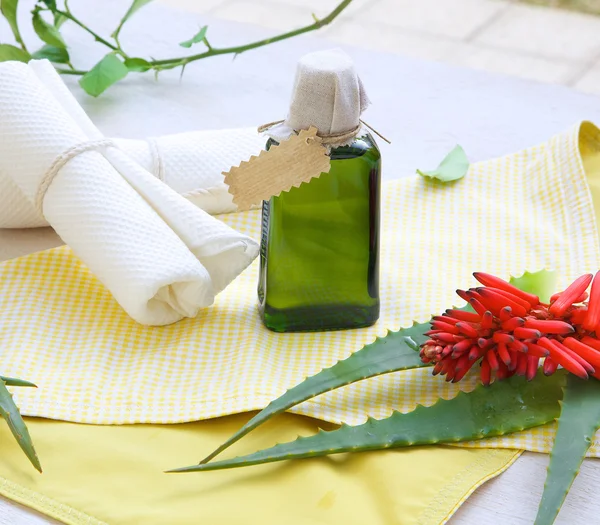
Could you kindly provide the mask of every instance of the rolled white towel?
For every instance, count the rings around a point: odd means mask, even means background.
[[[231,129],[196,131],[139,140],[131,139],[115,139],[115,143],[137,162],[191,202],[211,214],[227,213],[236,211],[236,207],[225,183],[222,173],[259,153],[265,147],[266,139],[257,132],[256,127]]]
[[[259,135],[254,127],[232,129],[195,131],[140,140],[134,139],[113,139],[114,143],[138,164],[196,205],[210,214],[228,213],[237,210],[223,180],[223,172],[256,154],[264,147],[265,139]],[[29,228],[49,226],[45,218],[26,197],[8,172],[0,171],[0,228]],[[80,122],[90,120],[58,76],[34,61],[30,64],[38,71],[40,80],[69,113]]]
[[[115,142],[105,139],[76,102],[48,61],[33,61],[28,64],[13,62],[0,63],[0,171],[26,199],[27,206],[45,219],[109,290],[128,314],[141,324],[160,325],[172,323],[184,317],[194,317],[200,308],[212,304],[215,295],[224,289],[258,254],[258,245],[254,240],[235,231],[185,199],[152,175],[119,148]]]

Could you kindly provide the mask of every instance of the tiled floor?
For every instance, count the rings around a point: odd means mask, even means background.
[[[528,5],[512,0],[353,0],[346,10],[329,26],[315,33],[334,41],[426,59],[439,61],[533,79],[538,81],[562,84],[600,95],[600,16],[588,15],[559,9]],[[231,20],[261,25],[280,32],[310,24],[313,12],[317,17],[323,17],[337,5],[340,0],[162,0],[171,5]]]

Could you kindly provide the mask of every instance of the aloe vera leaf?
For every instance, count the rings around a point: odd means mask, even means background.
[[[521,277],[514,277],[510,279],[511,284],[524,291],[538,296],[542,302],[549,302],[551,296],[557,291],[556,288],[557,275],[554,271],[542,270],[533,273],[525,272]]]
[[[0,375],[0,380],[4,382],[7,386],[33,387],[37,389],[37,385],[28,381],[16,378],[1,376]]]
[[[411,412],[404,414],[395,411],[390,417],[380,420],[369,419],[366,423],[356,426],[343,425],[338,429],[329,432],[323,431],[309,437],[299,437],[294,441],[277,445],[251,454],[231,459],[181,468],[170,472],[190,472],[234,468],[292,459],[306,458],[341,453],[456,442],[503,435],[548,423],[558,417],[560,409],[559,401],[566,372],[560,371],[549,378],[540,373],[531,383],[516,375],[507,380],[498,382],[489,387],[479,386],[469,393],[462,392],[450,400],[441,399],[429,407],[419,406]]]
[[[19,410],[14,401],[4,382],[0,380],[0,416],[4,418],[17,442],[33,466],[40,472],[43,472],[26,425],[20,414]]]
[[[213,452],[200,462],[206,463],[267,420],[304,401],[318,395],[364,379],[392,372],[421,367],[431,366],[422,362],[419,355],[419,346],[428,339],[424,333],[430,329],[430,322],[418,324],[414,323],[412,327],[393,332],[389,330],[387,335],[376,340],[346,358],[308,378],[284,393],[251,419],[237,432]]]
[[[555,520],[571,486],[579,472],[580,466],[589,448],[593,442],[594,435],[600,427],[600,383],[596,380],[583,380],[569,373],[561,404],[561,411],[558,421],[558,426],[550,458],[544,490],[536,519],[535,525],[551,525]]]
[[[389,333],[383,338],[379,338],[373,343],[364,347],[347,358],[303,381],[272,402],[243,426],[240,430],[214,451],[203,459],[200,464],[208,462],[250,432],[271,418],[309,399],[324,393],[361,380],[380,375],[429,365],[422,364],[418,354],[419,345],[427,339],[424,334],[430,327],[429,322],[420,324],[414,323],[412,327]],[[541,297],[550,296],[555,282],[555,273],[543,270],[533,273],[525,272],[520,278],[511,278],[510,282],[521,289]],[[467,305],[463,309],[472,311],[471,307]]]

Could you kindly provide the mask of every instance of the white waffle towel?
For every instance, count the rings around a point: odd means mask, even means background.
[[[0,174],[26,199],[28,212],[41,214],[45,219],[111,292],[120,305],[138,322],[148,325],[162,325],[197,315],[200,308],[212,304],[215,295],[224,289],[258,254],[258,245],[254,240],[235,231],[185,199],[152,175],[118,147],[116,142],[106,140],[80,107],[47,61],[33,61],[28,64],[13,62],[0,63]]]
[[[196,205],[211,214],[229,213],[237,210],[223,180],[223,172],[256,154],[264,147],[266,139],[257,132],[255,126],[246,128],[196,131],[140,140],[130,139],[112,139],[115,144],[138,164]],[[48,222],[13,180],[16,175],[0,169],[0,228],[30,228],[48,226]],[[60,78],[45,61],[33,61],[29,64],[46,88],[61,104],[65,110],[76,121],[89,123],[89,119]]]

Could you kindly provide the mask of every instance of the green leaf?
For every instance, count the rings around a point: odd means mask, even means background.
[[[140,9],[152,1],[153,0],[133,0],[132,4],[131,5],[122,20],[123,23],[127,21],[134,14]]]
[[[31,56],[35,59],[48,59],[50,62],[63,64],[68,63],[70,59],[68,51],[64,48],[53,46],[47,44],[35,52]]]
[[[46,7],[52,11],[55,11],[56,9],[56,0],[41,0],[42,3],[46,5]]]
[[[551,525],[555,520],[570,488],[579,470],[587,451],[593,442],[594,435],[600,427],[600,382],[594,379],[583,380],[569,373],[564,391],[561,412],[558,421],[558,426],[550,458],[544,490],[535,523],[537,525]]]
[[[0,11],[7,21],[12,31],[16,41],[20,44],[24,44],[18,27],[17,16],[17,12],[18,0],[0,0]]]
[[[422,362],[419,356],[419,346],[428,339],[424,333],[430,329],[430,323],[427,322],[394,332],[389,331],[385,337],[377,339],[346,358],[308,378],[273,401],[223,444],[200,463],[206,463],[254,429],[276,415],[306,400],[327,392],[364,379],[392,372],[428,366]]]
[[[318,434],[308,437],[299,437],[294,441],[274,446],[252,454],[222,461],[185,467],[171,472],[185,472],[226,469],[292,459],[306,458],[341,453],[456,442],[499,436],[548,423],[558,416],[560,408],[559,403],[566,374],[563,370],[547,378],[540,371],[534,380],[530,382],[521,377],[515,376],[487,387],[480,385],[469,393],[462,392],[450,400],[441,399],[429,407],[419,406],[411,412],[404,414],[396,412],[390,417],[380,420],[369,419],[366,423],[356,426],[342,425],[339,429],[327,432],[321,430]]]
[[[4,418],[17,442],[32,464],[40,473],[42,471],[40,463],[36,453],[30,436],[28,430],[14,401],[4,382],[0,381],[0,416]]]
[[[458,180],[465,176],[469,168],[469,161],[463,148],[458,144],[441,162],[437,169],[430,171],[417,170],[417,173],[425,177],[429,177],[444,182],[448,182]]]
[[[42,41],[49,45],[61,48],[65,48],[67,47],[58,29],[54,25],[50,24],[44,20],[39,12],[34,12],[32,19],[33,26],[36,33]]]
[[[196,35],[194,35],[191,39],[184,41],[179,44],[182,47],[187,48],[191,48],[194,44],[202,42],[206,39],[205,38],[208,26],[203,26]]]
[[[152,1],[153,0],[133,0],[133,1],[129,8],[121,20],[117,28],[111,36],[114,38],[118,37],[121,30],[126,21],[132,16],[140,9]]]
[[[140,72],[144,72],[149,70],[153,67],[147,60],[140,58],[128,58],[123,62],[129,71]]]
[[[520,277],[511,278],[510,282],[519,289],[538,296],[542,302],[549,302],[550,298],[556,291],[556,272],[546,270],[542,270],[534,273],[526,272]]]
[[[8,61],[13,60],[13,61],[28,62],[30,58],[29,54],[25,51],[20,48],[7,44],[0,44],[0,62]]]
[[[21,379],[2,376],[0,376],[0,380],[4,382],[7,386],[33,387],[38,388],[35,384]]]
[[[79,83],[84,90],[89,94],[95,97],[100,95],[109,87],[126,76],[129,71],[125,64],[118,59],[114,54],[108,54],[89,71],[84,76],[80,78]]]

